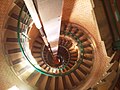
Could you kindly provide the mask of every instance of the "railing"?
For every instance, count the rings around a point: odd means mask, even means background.
[[[117,0],[114,0],[115,13],[117,21],[120,22],[120,14],[117,3]]]
[[[67,75],[71,73],[77,69],[79,67],[83,60],[83,57],[82,57],[84,54],[84,49],[82,45],[82,43],[79,39],[79,38],[73,35],[72,34],[73,33],[69,33],[67,34],[71,34],[75,40],[78,42],[78,46],[81,52],[80,55],[81,57],[77,60],[75,65],[68,71],[63,73],[56,73],[58,74],[54,73],[51,73],[44,70],[40,68],[40,67],[37,63],[37,61],[35,65],[35,62],[34,64],[31,57],[32,55],[30,52],[29,54],[30,50],[28,47],[29,41],[28,43],[29,36],[27,35],[28,31],[28,26],[29,28],[28,24],[30,17],[30,15],[28,13],[28,10],[24,17],[23,16],[23,12],[26,12],[25,9],[25,5],[22,6],[24,7],[22,7],[20,12],[19,15],[17,29],[18,42],[20,47],[20,49],[22,53],[25,58],[34,68],[36,70],[42,74],[46,74],[44,75],[55,77],[60,76]],[[27,19],[28,14],[29,15],[29,17]],[[27,23],[24,22],[28,21],[27,22]]]
[[[117,74],[115,80],[113,80],[112,84],[109,89],[109,90],[113,90],[115,88],[116,84],[118,81],[120,74],[120,53],[119,55],[120,51],[117,51],[116,54],[117,55],[113,57],[113,58],[117,56],[118,57],[114,59],[117,60],[119,64],[118,67]],[[114,60],[113,59],[113,61],[114,61]]]
[[[114,14],[115,12],[116,21],[117,23],[115,24],[120,23],[120,12],[118,8],[117,0],[114,0],[114,6],[115,10]],[[120,50],[120,32],[118,28],[116,27],[117,28],[116,31],[118,34],[119,40],[118,40],[115,42],[114,42],[113,46],[115,51],[116,50]],[[116,26],[117,26],[117,25],[116,24]]]
[[[118,0],[113,0],[113,4],[111,5],[110,1],[109,0],[105,2],[107,2],[107,4],[106,6],[104,2],[106,1],[102,0],[102,1],[106,8],[107,6],[109,9],[109,11],[105,13],[111,12],[110,13],[111,18],[110,16],[111,20],[112,18],[112,25],[114,26],[115,30],[112,30],[112,32],[116,32],[116,34],[118,38],[114,40],[116,41],[113,42],[113,49],[117,51],[116,52],[119,52],[120,48],[120,31],[117,25],[117,23],[120,23],[120,12],[118,8],[117,1]],[[120,66],[118,66],[118,69],[116,78],[113,82],[113,84],[110,88],[110,90],[114,90],[112,89],[114,88],[120,74]],[[115,10],[115,12],[113,12],[112,7],[113,5],[113,7]],[[120,61],[119,57],[118,60],[119,58],[118,63]],[[115,18],[116,18],[116,19],[115,20]],[[115,35],[114,36],[115,38]],[[119,54],[120,53],[118,53],[118,54]]]
[[[119,29],[117,25],[117,23],[120,23],[118,22],[120,19],[120,14],[117,4],[117,0],[113,0],[113,4],[111,6],[111,2],[109,1],[102,0],[104,8],[106,12],[107,18],[108,18],[110,23],[110,28],[111,26],[114,28],[110,29],[111,34],[112,33],[114,41],[113,44],[113,49],[116,50],[120,50],[120,33]],[[115,10],[115,13],[112,9],[112,6]]]

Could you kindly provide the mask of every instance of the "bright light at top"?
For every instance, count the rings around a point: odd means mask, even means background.
[[[16,85],[12,87],[7,90],[20,90]]]

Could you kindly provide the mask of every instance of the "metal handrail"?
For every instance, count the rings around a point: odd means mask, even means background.
[[[120,23],[120,13],[118,7],[117,2],[118,1],[114,0],[114,6],[116,11],[117,19]]]
[[[120,37],[118,28],[116,22],[116,18],[115,20],[114,14],[112,10],[111,4],[109,0],[107,2],[106,0],[107,3],[107,5],[105,4],[105,0],[102,0],[102,1],[104,8],[106,14],[108,19],[109,19],[108,15],[107,6],[108,8],[110,14],[111,22],[113,23],[110,23],[114,26],[115,30],[110,29],[111,34],[112,32],[113,37],[111,37],[115,40],[113,41],[117,41],[120,40]],[[116,5],[116,0],[114,0],[114,5]],[[116,6],[115,7],[116,9]],[[109,22],[110,22],[110,21],[109,20]],[[115,39],[115,37],[116,37],[116,38]]]

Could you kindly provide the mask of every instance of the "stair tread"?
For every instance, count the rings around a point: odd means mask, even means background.
[[[65,89],[63,84],[62,77],[58,77],[58,85],[56,86],[59,86],[55,88],[58,88],[54,90],[64,90]]]
[[[103,77],[102,81],[107,81],[112,82],[116,76],[117,73],[113,70],[113,71],[107,74]]]
[[[116,71],[118,68],[119,62],[115,61],[110,65],[110,68],[106,71],[109,72],[113,70]]]
[[[106,82],[99,84],[94,87],[95,90],[108,90],[111,85],[111,83],[109,82]]]
[[[50,87],[51,82],[52,84],[52,77],[48,77],[48,79],[46,83],[45,90],[51,90]]]
[[[62,78],[64,89],[69,89],[68,83],[67,82],[65,76],[62,76]]]
[[[36,87],[37,86],[39,90],[44,90],[45,88],[48,77],[49,76],[46,76],[42,74],[41,75],[36,83]]]
[[[77,69],[84,74],[86,77],[87,73],[84,69],[83,69],[80,67]]]
[[[35,86],[35,85],[37,82],[41,74],[35,70],[30,76],[26,79],[31,86]]]
[[[16,59],[12,61],[12,63],[13,65],[18,64],[24,61],[25,61],[24,57],[22,57],[17,59]]]

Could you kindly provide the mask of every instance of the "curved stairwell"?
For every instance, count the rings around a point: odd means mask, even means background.
[[[30,85],[36,89],[41,90],[77,90],[79,86],[83,85],[90,75],[93,69],[93,64],[97,64],[94,61],[96,56],[95,55],[94,39],[90,36],[89,35],[83,27],[74,23],[73,23],[62,21],[59,43],[59,45],[58,54],[54,58],[43,41],[40,33],[36,34],[35,38],[32,42],[32,44],[30,44],[32,38],[30,38],[28,33],[32,30],[31,27],[34,27],[32,20],[27,9],[24,4],[25,3],[21,0],[16,0],[13,7],[10,12],[9,15],[8,21],[6,23],[5,41],[5,47],[7,55],[8,56],[10,65],[14,73],[22,80]],[[112,85],[117,74],[118,73],[119,61],[120,55],[119,57],[119,52],[115,52],[113,56],[113,57],[110,58],[109,65],[107,66],[105,71],[103,75],[97,83],[90,87],[87,87],[88,90],[109,90]],[[21,11],[22,13],[20,17],[20,15]]]
[[[17,34],[18,20],[20,11],[23,5],[23,1],[19,0],[17,2],[16,0],[12,9],[9,13],[8,20],[7,19],[6,29],[7,29],[5,33],[6,33],[5,36],[5,49],[7,50],[6,54],[7,53],[9,61],[11,67],[18,77],[26,82],[26,78],[32,73],[34,69],[32,69],[32,67],[25,58],[22,54],[22,53],[19,46]],[[25,8],[22,18],[25,18],[23,19],[22,19],[20,25],[21,23],[21,28],[24,27],[28,28],[27,29],[31,28],[29,27],[32,22],[32,19],[30,17],[28,12],[26,8]],[[22,32],[22,34],[26,32],[26,30],[20,31]],[[19,39],[21,40],[19,41],[24,42],[22,38]],[[26,42],[27,43],[28,43],[27,39]]]
[[[94,59],[93,48],[91,45],[92,42],[91,41],[84,32],[77,27],[78,26],[71,23],[68,24],[71,26],[67,26],[67,22],[66,24],[63,24],[62,27],[66,26],[66,28],[62,28],[61,30],[61,34],[60,38],[59,43],[58,57],[61,57],[59,62],[54,63],[52,60],[52,56],[50,59],[50,54],[46,47],[45,46],[43,41],[42,40],[40,35],[37,37],[33,44],[32,51],[31,49],[32,54],[41,68],[45,70],[50,73],[59,74],[59,76],[57,77],[52,77],[43,75],[39,78],[40,80],[38,80],[36,85],[39,84],[38,86],[40,85],[40,81],[41,81],[42,82],[43,77],[44,77],[46,81],[43,83],[47,84],[43,87],[43,85],[41,82],[41,87],[39,87],[41,90],[45,88],[45,89],[47,88],[51,90],[58,90],[60,89],[62,90],[67,89],[71,89],[76,87],[85,80],[91,71],[92,70],[93,60]],[[61,80],[61,84],[59,84],[58,80],[60,79]],[[67,30],[70,30],[71,32],[72,33],[68,33]],[[77,33],[82,33],[81,35],[77,36],[75,36],[79,34]],[[78,63],[80,63],[80,66],[75,65]],[[78,67],[74,70],[71,70],[75,68],[73,67]],[[62,83],[63,87],[62,87],[58,85],[61,85]],[[54,83],[52,87],[51,84],[51,83]],[[79,58],[83,58],[80,60],[79,62]],[[74,33],[75,31],[76,33],[76,34]],[[54,89],[52,89],[53,88],[54,86]],[[51,87],[51,89],[49,88]],[[72,28],[69,28],[70,27]],[[65,32],[62,32],[63,31]],[[84,50],[81,50],[82,49]]]

